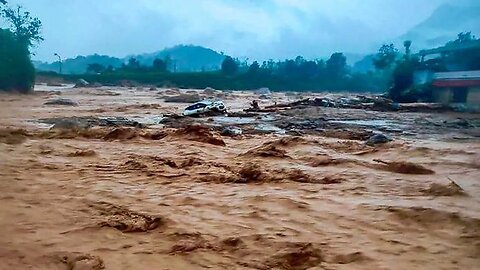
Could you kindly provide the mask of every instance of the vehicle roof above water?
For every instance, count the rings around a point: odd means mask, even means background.
[[[208,104],[206,105],[211,104],[216,102],[220,102],[223,103],[223,101],[221,100],[207,99],[208,100],[204,100],[196,102],[195,104],[200,104],[198,103],[204,104]]]

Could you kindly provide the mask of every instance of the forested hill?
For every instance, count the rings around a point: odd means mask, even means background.
[[[141,65],[150,66],[155,59],[170,59],[169,69],[173,71],[174,67],[178,72],[205,71],[217,70],[220,69],[221,64],[225,58],[225,56],[213,50],[201,46],[187,45],[179,45],[174,47],[165,49],[154,53],[144,54],[133,56],[135,58],[139,61]]]
[[[120,67],[124,60],[117,58],[103,55],[93,54],[95,55],[83,56],[78,56],[75,58],[69,59],[65,59],[62,64],[63,73],[68,74],[81,74],[86,72],[88,65],[96,63],[102,65],[106,67],[111,66],[115,68]],[[47,63],[43,62],[33,61],[33,63],[36,69],[42,71],[52,71],[59,72],[59,62]]]
[[[221,64],[225,57],[224,55],[213,50],[204,47],[191,45],[179,45],[174,47],[151,53],[128,56],[124,58],[119,58],[96,54],[87,56],[80,56],[70,59],[63,60],[63,73],[70,74],[81,74],[86,72],[89,64],[99,64],[105,67],[111,66],[114,68],[120,67],[123,63],[127,63],[130,58],[135,58],[139,61],[141,65],[151,66],[155,59],[169,60],[168,69],[180,72],[216,70],[220,68]],[[34,63],[37,70],[46,71],[59,71],[59,66],[58,62],[48,63],[36,61]]]

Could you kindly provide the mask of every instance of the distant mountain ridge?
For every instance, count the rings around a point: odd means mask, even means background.
[[[391,41],[385,41],[386,44],[394,43],[399,50],[403,52],[403,42],[406,40],[412,40],[412,51],[417,52],[423,49],[430,49],[443,46],[448,42],[456,39],[458,34],[462,32],[467,32],[471,31],[473,35],[480,35],[480,2],[477,4],[467,6],[446,4],[440,6],[427,18],[396,39]],[[367,55],[362,59],[356,62],[352,67],[352,71],[357,72],[366,72],[376,70],[372,62],[376,52]]]
[[[456,39],[458,33],[472,31],[472,34],[476,35],[480,35],[480,0],[478,4],[466,6],[449,4],[445,4],[439,7],[433,12],[431,16],[411,29],[403,35],[398,38],[398,42],[400,43],[406,40],[411,40],[413,43],[413,49],[416,50],[433,48],[444,45],[447,42]]]
[[[141,65],[147,66],[151,66],[156,58],[162,59],[170,58],[170,63],[169,68],[171,71],[184,72],[205,71],[218,70],[226,56],[211,49],[200,46],[188,45],[178,45],[176,46],[152,53],[148,53],[128,56],[124,58],[119,58],[96,54],[87,56],[78,56],[75,58],[65,59],[62,63],[63,73],[70,74],[80,74],[85,73],[89,64],[97,63],[106,67],[111,66],[114,68],[120,67],[123,63],[127,63],[130,58],[135,58],[139,61]],[[53,71],[57,72],[59,69],[59,62],[47,63],[38,61],[34,61],[35,69],[42,71]]]
[[[76,58],[66,59],[62,61],[62,73],[67,74],[80,74],[85,72],[89,64],[97,63],[102,65],[106,67],[111,66],[115,68],[120,67],[124,61],[124,60],[117,58],[104,55],[93,54],[95,55],[83,56],[77,56]],[[59,64],[57,60],[57,62],[49,63],[37,61],[32,61],[36,69],[42,71],[52,71],[59,72]]]
[[[141,65],[151,65],[155,59],[163,59],[170,58],[172,62],[170,65],[170,69],[185,72],[204,71],[219,70],[225,57],[225,56],[211,49],[200,46],[188,45],[178,45],[171,48],[167,48],[163,50],[153,53],[144,54],[133,56],[139,61]],[[125,59],[128,60],[129,56]]]

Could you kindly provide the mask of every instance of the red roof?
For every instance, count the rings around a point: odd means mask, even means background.
[[[465,87],[480,86],[480,79],[476,79],[466,80],[467,79],[461,80],[446,80],[438,79],[433,81],[432,85],[438,87]]]

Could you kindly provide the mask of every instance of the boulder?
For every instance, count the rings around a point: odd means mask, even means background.
[[[76,88],[87,87],[89,86],[89,82],[87,82],[87,81],[83,79],[79,79],[76,83],[74,87]]]
[[[229,126],[231,127],[226,127],[222,130],[221,135],[224,136],[237,136],[242,135],[243,131],[241,128],[233,126]]]
[[[366,142],[367,145],[372,146],[380,144],[383,144],[391,141],[394,140],[390,137],[381,133],[377,133],[369,137]]]
[[[208,87],[204,89],[203,92],[203,93],[208,95],[212,95],[216,93],[216,90],[210,87]]]

